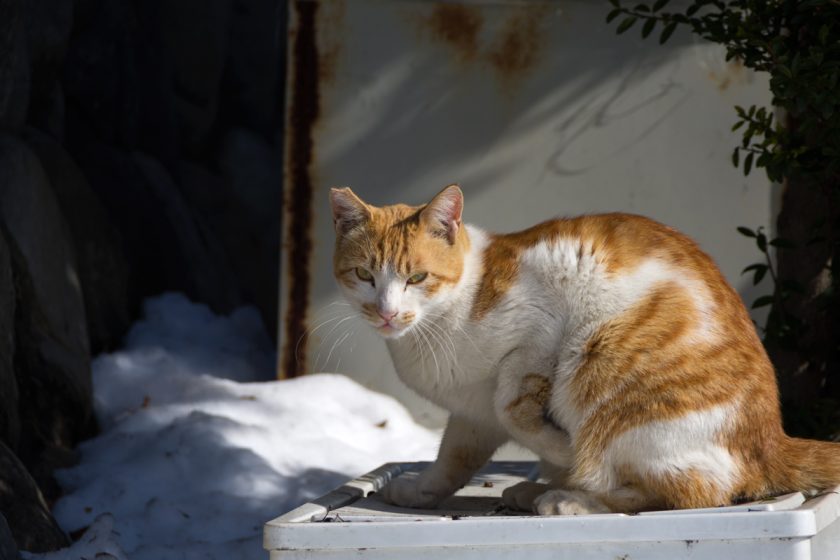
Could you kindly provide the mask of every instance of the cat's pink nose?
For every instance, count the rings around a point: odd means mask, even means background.
[[[390,322],[398,313],[398,311],[394,311],[392,312],[388,311],[384,311],[378,308],[377,312],[381,318],[383,318],[386,322]]]

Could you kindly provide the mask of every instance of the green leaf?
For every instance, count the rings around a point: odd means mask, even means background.
[[[739,166],[740,154],[740,150],[737,146],[733,151],[732,158],[732,162],[734,166],[734,167],[738,168]]]
[[[670,0],[657,0],[654,4],[652,8],[652,12],[657,12],[663,8],[668,4]]]
[[[650,12],[650,8],[647,4],[639,3],[641,4],[637,4],[634,8],[635,11],[645,13]]]
[[[754,238],[758,236],[757,235],[752,229],[742,226],[737,227],[738,232],[745,236]],[[746,269],[745,268],[745,273],[748,269],[750,268]]]
[[[753,285],[758,285],[766,274],[768,269],[766,265],[762,268],[757,268],[754,275],[753,280]]]
[[[608,23],[610,23],[623,12],[620,8],[616,8],[612,10],[611,10],[607,16],[606,21]]]
[[[655,19],[648,19],[645,23],[642,29],[642,33],[641,34],[642,38],[647,38],[655,27],[657,20]]]
[[[620,7],[619,0],[609,0],[610,3],[613,7],[618,8]]]
[[[731,127],[732,132],[736,131],[744,125],[746,121],[742,120],[737,122]]]
[[[677,26],[677,22],[671,22],[665,26],[660,36],[659,41],[660,45],[668,41],[668,40],[674,32]]]
[[[754,153],[750,151],[746,157],[744,161],[744,174],[745,176],[749,174],[752,168]]]
[[[629,16],[622,21],[617,28],[616,31],[617,34],[621,34],[625,32],[632,27],[637,20],[637,17],[633,16]]]
[[[759,268],[763,267],[767,267],[767,265],[763,263],[755,263],[746,267],[745,267],[741,273],[741,275],[745,274],[748,272],[753,271]]]
[[[828,36],[830,29],[828,25],[824,23],[821,27],[818,33],[818,38],[821,44],[824,45],[826,44]]]
[[[752,305],[752,309],[754,309],[766,306],[772,304],[774,300],[773,296],[769,295],[765,295],[758,298],[754,301]]]

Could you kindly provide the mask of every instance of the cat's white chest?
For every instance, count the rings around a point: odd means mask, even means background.
[[[422,332],[412,333],[397,341],[389,341],[388,344],[398,375],[405,384],[429,400],[453,413],[471,417],[492,419],[491,404],[496,383],[493,367],[496,360],[496,351],[488,347],[486,341],[473,338],[478,334],[463,330],[453,332],[439,325],[427,328]]]

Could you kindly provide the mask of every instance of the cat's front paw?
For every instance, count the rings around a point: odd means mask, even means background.
[[[583,515],[601,513],[609,513],[610,511],[602,502],[590,494],[577,490],[549,490],[536,498],[533,503],[534,511],[540,515]]]
[[[391,481],[382,491],[382,495],[385,501],[403,507],[427,509],[436,507],[447,495],[443,493],[434,491],[436,490],[425,483],[421,477],[415,478],[408,478],[400,477]]]

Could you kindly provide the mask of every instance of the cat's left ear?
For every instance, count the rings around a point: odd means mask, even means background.
[[[445,238],[450,244],[454,244],[461,225],[461,219],[463,207],[463,194],[457,183],[446,187],[438,194],[433,199],[421,212],[420,219],[434,234]]]

